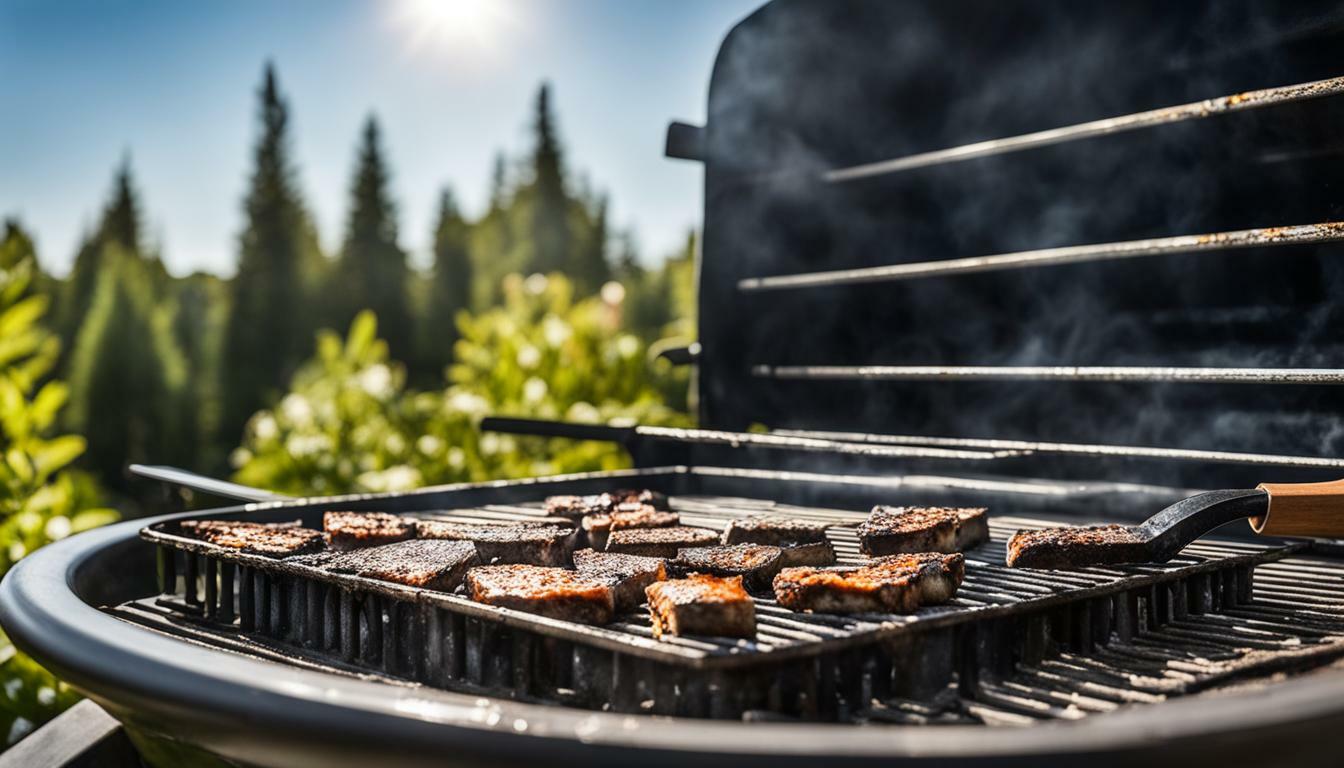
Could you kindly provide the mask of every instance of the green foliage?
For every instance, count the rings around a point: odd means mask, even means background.
[[[224,333],[220,371],[223,401],[219,420],[221,434],[231,442],[238,437],[247,418],[283,387],[306,352],[314,325],[303,299],[321,266],[311,225],[294,181],[288,143],[288,107],[280,92],[273,66],[267,65],[258,97],[261,134],[255,149],[249,190],[244,202],[246,224],[239,241],[239,268],[231,287],[232,306]]]
[[[482,416],[499,413],[605,423],[688,424],[688,417],[665,404],[647,360],[645,344],[619,327],[620,308],[595,297],[574,301],[572,283],[560,275],[514,276],[505,281],[503,305],[476,315],[461,313],[457,358],[447,388],[421,392],[406,389],[403,369],[389,360],[386,345],[376,338],[376,322],[368,312],[357,317],[346,340],[327,332],[319,337],[317,356],[296,375],[291,391],[275,409],[259,412],[248,425],[245,444],[235,455],[238,482],[290,493],[327,493],[400,490],[438,483],[621,467],[628,462],[622,450],[612,445],[480,433],[475,425]]]
[[[57,338],[39,324],[49,304],[46,295],[29,293],[37,267],[31,257],[0,266],[0,575],[21,557],[47,543],[116,519],[115,511],[99,507],[98,490],[89,478],[68,468],[85,449],[85,441],[78,436],[51,434],[69,392],[63,382],[47,379],[60,352]],[[56,715],[76,699],[74,693],[16,650],[0,634],[0,728],[4,728],[6,744],[13,743],[38,724]]]
[[[171,325],[172,306],[156,302],[151,276],[140,258],[111,245],[105,254],[93,300],[77,339],[71,362],[71,427],[90,436],[86,463],[103,481],[114,487],[124,487],[124,468],[128,463],[161,461],[165,457],[180,456],[185,449],[183,416],[187,411],[182,402],[186,372],[184,361],[174,342]]]
[[[351,205],[343,249],[335,265],[331,292],[341,304],[336,320],[342,326],[362,310],[370,309],[381,319],[396,356],[408,360],[414,338],[407,298],[409,272],[406,253],[398,245],[396,213],[388,188],[390,174],[381,145],[378,123],[370,116],[362,134],[356,170],[351,184]]]

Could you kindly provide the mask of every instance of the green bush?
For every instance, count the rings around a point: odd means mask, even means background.
[[[0,270],[0,574],[6,571],[19,559],[46,543],[116,519],[115,511],[99,507],[98,490],[88,476],[69,470],[69,466],[86,448],[83,437],[50,434],[68,395],[68,389],[61,381],[45,380],[59,356],[59,341],[39,323],[49,306],[45,294],[27,294],[37,269],[30,258]],[[8,746],[73,702],[78,696],[8,644],[8,640],[0,636],[0,688],[0,723]]]
[[[389,360],[386,344],[377,338],[374,315],[364,312],[354,321],[345,340],[330,331],[318,336],[317,355],[295,375],[290,392],[273,409],[260,411],[248,422],[244,445],[233,454],[238,482],[283,492],[307,494],[402,490],[440,483],[619,468],[629,463],[622,450],[612,444],[535,438],[479,432],[477,424],[483,415],[504,414],[600,423],[687,425],[687,415],[667,405],[644,341],[622,329],[618,292],[575,301],[571,282],[559,275],[512,276],[504,280],[502,305],[478,314],[459,314],[454,358],[444,390],[408,391],[403,366]]]

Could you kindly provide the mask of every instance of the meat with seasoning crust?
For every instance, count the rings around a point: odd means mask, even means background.
[[[644,602],[646,587],[667,577],[664,559],[596,551],[589,549],[581,549],[572,554],[575,568],[580,574],[597,579],[609,579],[612,583],[617,611],[623,612],[636,608]]]
[[[722,538],[724,544],[752,543],[781,547],[783,558],[782,567],[791,567],[808,565],[819,566],[832,565],[836,560],[835,549],[826,536],[827,524],[776,515],[757,515],[731,521],[724,531]]]
[[[650,506],[637,503],[626,503],[617,506],[612,512],[586,515],[582,520],[581,524],[591,547],[600,551],[605,549],[608,536],[612,531],[636,528],[661,528],[679,525],[680,517],[675,513],[657,510]]]
[[[769,590],[771,582],[782,566],[782,553],[779,547],[756,544],[734,544],[680,550],[677,557],[669,562],[669,572],[674,576],[683,576],[693,573],[703,573],[721,576],[742,576],[744,587],[750,591],[760,591]]]
[[[892,507],[879,505],[874,507],[865,521],[857,527],[862,553],[871,556],[926,552],[950,553],[982,543],[989,537],[985,508],[919,507]]]
[[[521,563],[548,566],[559,566],[568,564],[576,531],[573,527],[541,522],[525,521],[493,524],[483,523],[462,523],[434,520],[419,520],[417,525],[419,536],[424,539],[464,540],[474,542],[482,563]]]
[[[654,636],[660,638],[666,635],[703,635],[750,638],[755,636],[756,628],[754,602],[743,587],[741,577],[720,577],[703,574],[695,574],[686,578],[659,582],[647,587],[646,592]]]
[[[283,557],[317,551],[326,548],[322,532],[301,527],[296,523],[261,523],[220,520],[203,520],[199,521],[184,521],[179,524],[179,529],[184,535],[202,540],[215,545],[238,550],[245,553],[276,557]]]
[[[662,528],[642,528],[613,531],[608,537],[605,551],[671,559],[676,557],[679,550],[686,548],[710,546],[718,542],[718,533],[709,529],[681,526]]]
[[[1053,528],[1017,531],[1008,542],[1006,564],[1011,567],[1050,569],[1073,569],[1095,565],[1136,562],[1147,560],[1146,548],[1143,542],[1130,528],[1119,525]]]
[[[590,577],[571,570],[522,564],[480,566],[470,569],[466,576],[467,591],[473,601],[523,611],[547,617],[581,623],[597,625],[610,622],[616,608],[610,579]]]
[[[343,573],[425,589],[451,591],[461,584],[467,569],[480,563],[475,547],[471,541],[425,540],[399,541],[391,544],[346,551],[320,553],[292,558],[287,561],[313,566],[334,573]]]
[[[780,605],[795,611],[810,611],[822,613],[865,613],[869,612],[910,613],[921,606],[943,603],[953,598],[964,576],[964,560],[961,554],[922,553],[884,557],[862,566],[830,568],[786,568],[775,578],[773,585],[776,598]]]
[[[416,538],[416,524],[413,519],[396,515],[378,512],[328,511],[323,516],[323,528],[331,548],[340,551],[386,544]]]

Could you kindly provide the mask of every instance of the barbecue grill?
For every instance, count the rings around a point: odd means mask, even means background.
[[[825,522],[842,561],[859,557],[853,526],[874,503],[989,506],[991,541],[967,553],[967,579],[955,602],[906,616],[794,614],[762,598],[756,639],[656,638],[637,612],[596,628],[223,549],[178,534],[179,514],[111,526],[55,544],[25,559],[0,586],[0,621],[15,642],[115,714],[147,755],[211,754],[250,765],[524,763],[764,765],[826,763],[1187,764],[1224,760],[1333,764],[1329,733],[1344,722],[1344,560],[1336,543],[1253,538],[1245,525],[1225,527],[1164,563],[1047,571],[1004,568],[1004,541],[1015,530],[1064,523],[1135,522],[1199,489],[1339,478],[1344,469],[1338,346],[1344,178],[1344,13],[1326,3],[912,3],[775,0],[738,24],[723,43],[710,85],[707,126],[672,125],[667,154],[704,162],[706,182],[698,344],[668,355],[697,369],[700,429],[613,427],[492,417],[482,429],[621,443],[634,457],[635,470],[442,487],[401,494],[295,500],[159,468],[144,474],[246,503],[189,515],[319,525],[326,509],[379,510],[458,521],[535,519],[546,495],[643,487],[664,492],[687,524],[713,526],[765,511]]]

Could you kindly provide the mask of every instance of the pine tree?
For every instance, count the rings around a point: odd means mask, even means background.
[[[390,175],[381,147],[379,129],[375,118],[370,116],[363,131],[356,168],[351,187],[351,206],[343,249],[334,271],[335,293],[345,297],[341,315],[336,318],[336,327],[346,327],[360,310],[371,309],[375,313],[393,356],[403,359],[413,351],[414,341],[407,296],[409,274],[406,255],[397,244],[396,210],[387,189]]]
[[[569,200],[565,189],[563,159],[555,127],[550,100],[550,84],[543,84],[538,92],[534,122],[535,146],[532,159],[533,175],[530,198],[532,205],[529,231],[533,252],[528,269],[539,272],[566,271],[571,267],[571,234],[569,216]]]
[[[125,489],[125,467],[132,462],[179,461],[185,446],[181,417],[183,409],[180,397],[186,371],[172,338],[168,314],[154,304],[153,277],[145,260],[116,244],[106,246],[99,258],[99,268],[92,301],[75,343],[71,363],[71,428],[87,435],[88,449],[82,461],[111,487]]]
[[[425,377],[442,373],[445,367],[451,363],[453,345],[458,336],[455,318],[458,312],[470,308],[473,270],[469,242],[470,226],[461,214],[450,190],[445,189],[441,195],[438,217],[434,232],[434,258],[421,334],[420,374]]]
[[[569,271],[580,295],[595,292],[611,278],[611,269],[607,255],[609,234],[608,229],[608,200],[606,195],[601,195],[596,202],[595,208],[587,218],[589,225],[589,231],[583,248],[578,252],[576,262]],[[585,212],[585,206],[579,205],[578,212],[581,217]]]
[[[473,278],[470,306],[474,311],[482,311],[498,303],[501,297],[501,280],[507,273],[524,269],[515,237],[514,193],[507,172],[507,162],[503,153],[496,153],[489,193],[490,206],[485,215],[471,228],[470,249]]]
[[[139,199],[132,176],[130,160],[127,155],[115,172],[111,196],[102,214],[97,228],[84,238],[77,252],[72,269],[59,303],[58,328],[63,339],[72,339],[79,330],[91,302],[101,268],[101,260],[111,245],[139,257],[142,252],[142,217]]]
[[[288,107],[280,91],[273,65],[267,64],[258,96],[261,133],[254,152],[254,168],[243,206],[247,224],[240,237],[238,272],[231,285],[232,307],[226,325],[221,356],[221,393],[220,436],[232,443],[237,440],[248,417],[266,405],[268,396],[282,389],[309,345],[312,324],[303,295],[303,263],[308,242],[304,228],[310,228],[294,182],[288,142]]]

